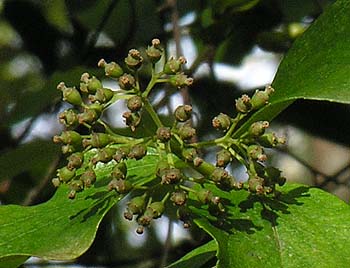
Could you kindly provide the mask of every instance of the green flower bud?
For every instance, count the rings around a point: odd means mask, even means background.
[[[126,125],[129,126],[132,131],[135,131],[137,126],[139,125],[141,121],[141,117],[139,113],[135,112],[131,112],[127,111],[128,112],[124,112],[122,116],[125,120]]]
[[[187,86],[191,86],[193,83],[193,78],[189,77],[183,73],[179,73],[171,77],[170,78],[169,80],[170,84],[178,88],[181,88]]]
[[[253,125],[250,126],[248,131],[250,135],[254,137],[258,137],[264,134],[265,130],[265,129],[269,127],[269,122],[267,121],[258,121],[251,124]]]
[[[53,141],[56,143],[60,143],[67,144],[75,146],[80,146],[82,141],[82,137],[81,136],[78,132],[70,130],[66,130],[68,131],[63,131],[60,136],[56,135],[53,137]]]
[[[83,145],[84,147],[91,146],[94,148],[102,148],[109,144],[112,140],[108,134],[102,133],[92,133],[91,135],[91,139],[84,139],[83,141]]]
[[[261,108],[267,104],[270,96],[274,91],[274,90],[271,86],[267,86],[264,91],[262,91],[256,90],[256,91],[252,97],[251,102],[253,111]]]
[[[277,137],[275,133],[265,133],[259,137],[258,142],[263,146],[269,148],[277,146],[278,144],[282,144],[286,141],[284,140],[286,139]]]
[[[123,70],[117,63],[113,62],[108,63],[103,59],[102,59],[98,62],[98,66],[104,68],[105,72],[105,75],[112,78],[118,78],[123,75]]]
[[[185,58],[183,57],[179,57],[179,59],[176,59],[172,57],[165,63],[163,71],[166,74],[171,75],[175,74],[181,70],[181,66],[187,62]]]
[[[137,145],[132,146],[128,155],[129,158],[133,158],[137,160],[138,160],[144,157],[147,153],[147,151],[146,146],[145,146],[141,144],[137,144]]]
[[[133,187],[131,183],[129,181],[121,179],[112,179],[108,185],[108,189],[109,191],[114,190],[120,194],[125,194],[131,191]]]
[[[196,192],[197,199],[203,204],[208,204],[212,199],[214,197],[211,191],[204,188],[200,189],[200,190]]]
[[[56,188],[60,186],[61,183],[59,178],[53,178],[52,180],[52,184],[53,184],[55,188],[56,186]]]
[[[62,146],[61,150],[63,154],[70,154],[77,151],[79,149],[75,147],[75,146],[67,144],[67,145]]]
[[[146,196],[145,194],[141,196],[137,196],[133,198],[127,203],[127,207],[128,211],[130,211],[133,215],[137,215],[142,213],[144,210],[146,202]]]
[[[141,109],[143,105],[142,98],[139,96],[134,96],[129,99],[128,98],[127,105],[128,109],[132,112],[137,112]]]
[[[167,168],[162,171],[162,175],[161,179],[162,179],[161,183],[164,184],[173,184],[177,183],[182,179],[183,175],[181,171],[179,169],[175,168]]]
[[[81,167],[83,163],[84,155],[84,154],[80,152],[77,152],[72,154],[66,159],[68,159],[68,163],[67,165],[68,169],[72,170],[72,169]]]
[[[170,128],[166,127],[159,127],[156,132],[157,138],[158,139],[162,142],[166,142],[170,140],[171,138],[171,132]]]
[[[94,109],[86,108],[83,113],[78,114],[78,119],[80,124],[85,124],[83,123],[92,124],[99,118],[99,116],[98,112]]]
[[[124,162],[120,162],[119,164],[121,165],[117,165],[113,168],[112,173],[112,178],[117,179],[125,179],[126,177],[127,169],[126,171],[126,166]]]
[[[71,190],[74,190],[75,192],[79,192],[83,190],[84,186],[82,181],[80,180],[73,180],[69,182],[69,186]]]
[[[113,97],[114,96],[114,92],[111,89],[107,88],[98,88],[96,91],[95,95],[89,95],[89,100],[92,102],[106,103],[110,101]]]
[[[264,179],[260,177],[256,176],[249,178],[248,183],[249,191],[253,192],[254,193],[260,194],[264,194]]]
[[[113,158],[114,158],[115,161],[119,163],[121,160],[126,159],[130,151],[130,148],[126,146],[122,146],[122,147],[117,148],[116,152]]]
[[[163,175],[165,174],[166,170],[170,168],[169,165],[168,161],[165,160],[161,160],[157,162],[156,169],[156,173],[157,177],[162,178]]]
[[[88,188],[92,186],[96,181],[96,175],[93,169],[88,169],[81,175],[80,180],[83,182],[84,186],[84,187]]]
[[[185,159],[186,161],[193,162],[193,161],[198,155],[198,153],[196,149],[194,148],[184,148],[182,151],[182,155]]]
[[[128,90],[129,90],[135,87],[135,79],[132,75],[128,74],[123,74],[123,75],[119,77],[118,83],[121,88],[121,89]]]
[[[240,98],[236,100],[235,104],[236,108],[237,111],[243,113],[247,113],[251,110],[252,106],[251,101],[248,95],[245,94],[240,97]]]
[[[153,64],[159,61],[163,53],[163,49],[161,48],[159,39],[153,39],[152,42],[152,46],[148,46],[147,50],[146,48],[146,53],[149,59]]]
[[[104,147],[98,151],[97,155],[91,159],[92,163],[95,164],[98,162],[107,163],[112,160],[114,155],[116,151],[116,149],[109,147]]]
[[[182,139],[186,141],[186,140],[190,140],[192,138],[196,135],[196,130],[190,126],[188,125],[183,125],[179,128],[178,133],[181,138]]]
[[[172,193],[170,199],[174,204],[175,205],[179,206],[183,206],[186,202],[188,197],[186,192],[182,190],[179,190]]]
[[[62,90],[63,100],[73,105],[80,106],[82,103],[82,99],[80,94],[78,90],[74,87],[66,87],[66,84],[65,86],[64,82],[62,82],[58,84],[57,89]]]
[[[137,228],[137,232],[138,234],[142,234],[144,229],[143,230],[143,226],[149,226],[153,218],[151,214],[153,213],[150,211],[146,214],[150,214],[148,215],[143,215],[137,218],[137,222],[142,226],[140,226]],[[146,210],[145,214],[147,212]]]
[[[181,105],[176,108],[174,113],[175,119],[179,122],[184,122],[190,119],[191,118],[192,110],[192,106],[188,105]]]
[[[60,181],[64,182],[68,182],[69,181],[75,177],[76,171],[75,169],[71,170],[66,167],[63,167],[57,170],[57,177],[58,177]]]
[[[90,93],[94,94],[96,91],[98,89],[103,87],[101,81],[94,76],[93,75],[90,79],[90,75],[87,73],[83,73],[80,80],[81,80],[80,87],[80,91],[86,93]]]
[[[59,122],[64,125],[68,128],[75,128],[79,123],[78,118],[78,114],[73,109],[69,109],[59,114]]]
[[[223,113],[221,113],[213,119],[212,122],[213,127],[217,129],[224,130],[224,131],[228,130],[231,125],[231,118],[227,115]]]
[[[266,161],[267,160],[267,156],[264,153],[264,151],[262,147],[258,145],[250,145],[247,149],[248,156],[250,157],[254,160],[262,161]]]
[[[143,57],[142,57],[140,52],[139,51],[135,49],[130,49],[128,55],[125,59],[125,62],[129,69],[133,70],[135,71],[141,67],[143,61]]]
[[[216,183],[216,185],[223,189],[224,190],[230,190],[235,187],[235,180],[225,169],[218,167],[214,169],[214,170],[210,177],[212,181]]]
[[[217,153],[216,156],[216,166],[221,167],[225,167],[232,161],[232,157],[231,153],[227,150],[225,149],[223,149]]]
[[[147,208],[148,211],[150,211],[153,218],[154,219],[160,218],[164,212],[165,210],[165,206],[163,202],[152,202]]]

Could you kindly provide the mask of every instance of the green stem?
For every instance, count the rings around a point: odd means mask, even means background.
[[[153,107],[149,101],[148,98],[144,97],[141,99],[143,99],[144,107],[147,111],[151,117],[158,128],[163,126],[163,125],[157,114],[153,108]]]

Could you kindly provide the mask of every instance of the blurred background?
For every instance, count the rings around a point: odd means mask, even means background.
[[[52,143],[52,136],[63,130],[57,121],[57,114],[66,107],[61,101],[56,85],[63,80],[69,85],[78,85],[81,74],[87,72],[102,77],[101,70],[96,68],[99,59],[104,58],[108,61],[122,62],[129,49],[137,48],[143,51],[153,38],[159,38],[166,49],[167,57],[184,55],[188,61],[185,72],[196,79],[191,88],[180,91],[169,88],[160,88],[151,98],[158,111],[166,116],[178,103],[192,103],[194,107],[198,139],[209,138],[214,135],[210,120],[220,112],[232,114],[234,110],[234,99],[245,93],[249,94],[271,82],[281,60],[293,43],[308,27],[333,1],[329,0],[135,0],[7,0],[0,1],[0,204],[34,205],[47,200],[55,193],[51,181],[56,169],[65,162],[58,146]],[[325,102],[297,101],[281,114],[272,124],[272,128],[286,136],[288,141],[285,147],[269,152],[270,160],[281,169],[288,180],[316,186],[335,194],[345,201],[349,202],[350,156],[350,106]],[[198,229],[186,231],[177,223],[170,223],[166,217],[142,236],[135,235],[134,227],[120,217],[122,213],[117,206],[104,219],[95,242],[88,252],[74,262],[84,266],[99,265],[106,267],[159,267],[159,263],[175,260],[207,239]],[[124,128],[121,115],[126,107],[122,105],[115,105],[105,114],[105,118],[114,128]],[[43,266],[40,260],[31,259],[26,267]],[[234,173],[244,179],[246,173],[238,167],[232,167]],[[146,84],[149,70],[141,72],[141,83]],[[115,87],[110,82],[104,81],[106,86]]]

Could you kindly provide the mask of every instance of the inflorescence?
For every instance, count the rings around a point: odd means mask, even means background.
[[[123,196],[131,192],[131,198],[127,205],[124,216],[128,220],[136,219],[138,224],[137,233],[142,233],[145,227],[150,225],[153,219],[157,219],[163,215],[167,206],[172,203],[177,209],[177,217],[183,221],[185,227],[190,226],[191,213],[187,206],[190,195],[202,204],[210,205],[220,211],[225,209],[220,199],[204,186],[208,183],[213,184],[225,191],[245,190],[257,195],[268,195],[276,193],[276,185],[282,185],[286,182],[279,169],[263,164],[268,159],[263,149],[274,147],[285,142],[285,140],[266,130],[269,126],[269,121],[258,121],[251,124],[247,131],[238,137],[233,136],[240,123],[253,113],[268,104],[269,99],[274,90],[270,85],[263,90],[257,90],[251,98],[245,94],[235,101],[235,117],[221,113],[212,119],[212,126],[222,133],[220,137],[209,141],[193,142],[196,135],[196,129],[191,121],[193,107],[189,105],[179,105],[173,113],[173,125],[167,125],[163,123],[149,100],[149,95],[156,85],[164,83],[179,88],[190,86],[194,81],[181,70],[186,61],[184,57],[168,59],[163,65],[162,71],[156,72],[155,66],[161,64],[160,60],[165,53],[158,39],[153,39],[151,45],[142,53],[135,49],[131,49],[124,61],[125,68],[114,62],[107,63],[103,58],[98,62],[98,66],[104,69],[105,76],[115,81],[120,89],[114,91],[105,87],[99,79],[88,73],[82,74],[79,87],[70,87],[61,82],[57,87],[62,93],[62,99],[73,106],[59,114],[59,121],[67,128],[61,134],[54,137],[54,142],[63,144],[62,151],[67,157],[67,165],[57,170],[57,177],[51,181],[57,187],[61,184],[68,184],[70,189],[68,197],[73,200],[78,193],[93,186],[97,179],[96,170],[99,163],[113,165],[106,188]],[[128,109],[122,115],[126,124],[134,133],[142,121],[142,117],[146,112],[152,118],[156,130],[152,135],[139,138],[118,133],[103,120],[103,112],[116,101],[125,101]],[[144,185],[133,185],[128,176],[128,159],[141,160],[151,147],[158,152],[159,158],[152,182]],[[234,162],[242,163],[246,167],[249,178],[245,185],[228,172],[227,166]],[[147,87],[141,89],[138,73],[144,64],[146,58],[152,67],[152,75]],[[215,165],[207,162],[202,158],[202,148],[218,147]],[[201,174],[201,179],[194,178],[178,162],[184,163]],[[155,201],[154,189],[165,189],[165,195],[159,200]],[[77,128],[87,130],[88,134],[80,134]],[[195,183],[198,187],[192,187]]]

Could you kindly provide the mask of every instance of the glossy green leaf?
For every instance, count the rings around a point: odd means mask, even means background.
[[[310,27],[301,37],[297,39],[280,65],[272,85],[276,91],[272,97],[270,104],[257,112],[235,133],[235,137],[241,135],[253,121],[262,120],[271,120],[297,99],[305,99],[329,101],[343,103],[350,103],[350,34],[350,2],[346,0],[338,0],[323,13]]]
[[[348,205],[336,197],[319,189],[298,185],[287,185],[281,189],[282,193],[278,199],[271,199],[254,196],[249,196],[248,192],[244,191],[228,193],[213,189],[217,195],[232,202],[227,208],[228,217],[223,221],[218,221],[205,210],[194,209],[203,217],[195,221],[198,225],[210,234],[218,242],[218,267],[233,267],[237,268],[262,267],[287,268],[291,267],[308,268],[312,267],[323,268],[336,267],[343,268],[350,267],[350,249],[348,245],[350,234],[349,222],[350,218],[350,209]],[[214,227],[220,224],[221,228]]]
[[[181,268],[186,267],[197,268],[201,268],[204,264],[210,260],[215,257],[217,250],[217,244],[215,240],[211,240],[211,241],[199,247],[198,247],[187,254],[177,261],[166,267],[169,268]]]
[[[69,200],[67,196],[69,191],[68,186],[64,185],[60,186],[53,197],[45,203],[31,207],[27,207],[12,205],[0,206],[0,263],[4,263],[8,265],[7,267],[17,267],[14,264],[24,260],[26,256],[36,256],[44,259],[65,260],[73,259],[79,256],[87,250],[93,241],[99,224],[104,216],[113,205],[117,203],[122,196],[115,195],[115,192],[109,192],[106,186],[109,182],[109,178],[113,165],[111,164],[98,164],[96,171],[97,177],[97,181],[93,187],[77,194],[75,200]],[[142,184],[154,178],[154,172],[158,157],[151,149],[150,153],[140,161],[130,160],[127,162],[128,170],[128,175],[127,179],[136,184]],[[88,154],[92,155],[93,151]]]

